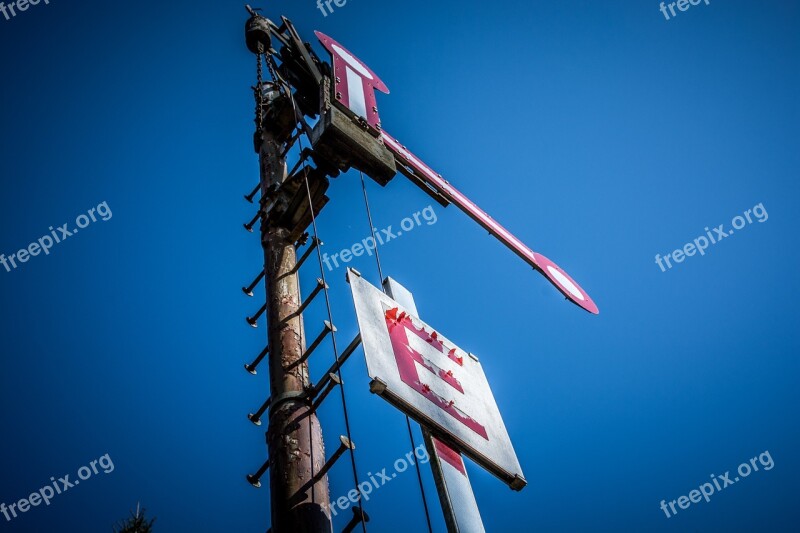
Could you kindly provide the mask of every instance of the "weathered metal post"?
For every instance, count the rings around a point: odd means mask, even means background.
[[[248,48],[258,56],[258,83],[256,87],[256,123],[255,146],[259,154],[261,199],[257,219],[261,219],[261,238],[264,255],[270,384],[269,422],[266,438],[268,447],[271,506],[271,532],[276,533],[332,533],[332,527],[327,477],[324,472],[325,454],[321,428],[317,417],[312,410],[308,392],[311,386],[307,364],[301,359],[305,351],[305,339],[295,246],[297,228],[296,209],[302,209],[291,201],[297,194],[297,185],[287,186],[288,176],[285,155],[297,121],[293,111],[294,106],[286,89],[262,80],[262,56],[271,49],[271,32],[269,22],[248,7],[251,16],[245,30]]]
[[[272,509],[272,531],[276,533],[332,532],[327,476],[315,476],[322,468],[325,462],[324,444],[318,418],[310,409],[306,397],[306,390],[310,383],[307,363],[299,362],[305,350],[305,335],[302,315],[298,313],[301,303],[295,246],[289,229],[277,226],[263,226],[262,231],[266,285],[271,393],[271,400],[267,441],[271,461],[270,482]],[[282,148],[270,132],[265,131],[260,153],[262,194],[267,197],[268,191],[280,186],[286,178],[286,162],[281,156]]]

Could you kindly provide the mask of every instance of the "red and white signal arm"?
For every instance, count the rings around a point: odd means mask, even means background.
[[[463,351],[434,329],[409,312],[394,300],[362,278],[356,271],[348,269],[348,280],[352,291],[371,384],[371,391],[381,396],[506,483],[514,490],[520,490],[527,484],[496,403],[481,365],[476,357]]]

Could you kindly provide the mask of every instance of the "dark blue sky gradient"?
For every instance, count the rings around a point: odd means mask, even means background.
[[[468,467],[488,531],[796,531],[796,479],[800,471],[797,307],[800,143],[800,3],[711,0],[666,21],[654,1],[477,2],[352,0],[325,18],[311,0],[264,2],[266,16],[291,18],[308,41],[319,28],[363,59],[392,89],[379,99],[384,127],[533,248],[556,261],[587,289],[601,309],[596,318],[567,303],[548,283],[453,207],[436,209],[438,222],[418,228],[381,249],[384,271],[414,291],[422,318],[481,359],[530,486],[516,494],[472,463]],[[265,459],[264,435],[244,418],[269,395],[266,376],[250,377],[241,367],[263,348],[265,328],[253,331],[244,322],[264,298],[246,299],[239,290],[261,265],[258,237],[241,229],[255,210],[240,197],[257,183],[258,163],[252,150],[254,58],[244,47],[245,10],[238,2],[112,2],[50,0],[0,24],[2,58],[0,252],[8,256],[105,200],[114,218],[97,222],[10,273],[0,267],[2,352],[0,373],[0,501],[9,505],[108,452],[116,466],[8,523],[0,514],[0,532],[105,532],[140,501],[157,517],[157,532],[264,532],[269,524],[269,489],[253,490],[243,478]],[[370,393],[361,351],[344,372],[360,475],[388,468],[411,449],[401,414]],[[369,232],[357,173],[334,180],[318,226],[329,255],[363,239]],[[367,501],[371,531],[424,531],[424,519],[414,472],[405,472]],[[386,228],[433,202],[400,176],[384,188],[368,183],[375,224]],[[667,519],[659,507],[767,450],[776,464]],[[769,216],[663,273],[654,261],[762,202]],[[328,274],[340,347],[357,333],[351,296],[341,269]],[[320,412],[329,452],[344,429],[341,407],[333,395]],[[331,472],[331,493],[338,498],[353,487],[344,461]],[[436,531],[445,531],[428,466],[423,469]],[[305,316],[309,336],[316,335],[326,312],[316,301]],[[327,341],[310,362],[315,377],[330,365],[332,355]],[[349,264],[377,284],[375,261],[363,256]],[[319,272],[311,261],[302,269],[302,291],[309,293]],[[340,532],[350,511],[334,522]]]

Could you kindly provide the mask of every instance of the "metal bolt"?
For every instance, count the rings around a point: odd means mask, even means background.
[[[333,364],[326,374],[326,381],[328,375],[336,374],[340,368],[344,365],[349,358],[354,352],[361,343],[361,335],[359,334],[350,344],[339,357],[339,360]]]
[[[271,397],[269,397],[259,409],[255,414],[248,414],[248,418],[254,425],[259,426],[261,425],[261,417],[266,411],[269,407],[271,403]]]
[[[269,351],[269,346],[266,346],[264,349],[257,357],[253,362],[249,364],[245,364],[244,367],[247,371],[253,375],[257,375],[257,370],[256,372],[257,367],[268,353]]]
[[[335,332],[337,331],[336,327],[326,320],[324,323],[324,327],[322,331],[310,346],[306,350],[302,356],[294,363],[286,368],[293,368],[303,363],[311,356],[313,352],[330,332]]]
[[[258,327],[257,321],[266,310],[267,304],[265,303],[254,316],[246,318],[247,323],[254,328]]]
[[[247,287],[241,287],[244,294],[250,297],[253,297],[253,291],[258,284],[265,276],[265,271],[263,268],[260,273],[251,284]]]
[[[310,255],[318,246],[323,244],[320,240],[313,236],[311,245],[306,249],[302,256],[296,264],[293,272],[298,272],[304,263]],[[308,237],[308,234],[305,235]]]
[[[260,189],[261,185],[259,183],[253,190],[250,194],[244,196],[244,197],[249,203],[253,203],[254,198]]]
[[[350,441],[346,436],[340,436],[340,446],[322,468],[314,477],[318,479],[323,477],[343,454],[348,450],[355,450],[355,444]]]
[[[342,381],[337,374],[329,374],[309,392],[308,399],[313,402],[311,409],[312,411],[316,411],[324,400],[337,385],[341,385]]]
[[[350,533],[355,530],[356,526],[362,522],[367,523],[371,520],[370,519],[366,512],[359,507],[354,507],[352,508],[354,516],[351,520],[345,527],[342,531],[342,533]]]
[[[296,249],[300,247],[305,245],[308,241],[309,237],[309,233],[305,231],[295,244]]]
[[[253,228],[256,223],[260,219],[262,215],[262,211],[260,209],[256,214],[255,216],[250,222],[243,225],[245,229],[249,232],[253,233]]]
[[[260,488],[261,486],[260,478],[262,477],[269,467],[269,458],[259,470],[254,475],[248,474],[246,477],[247,481],[255,488]]]
[[[327,290],[328,287],[321,278],[317,280],[317,285],[312,292],[301,305],[298,309],[296,313],[298,315],[302,314],[305,309],[313,300],[323,289]]]

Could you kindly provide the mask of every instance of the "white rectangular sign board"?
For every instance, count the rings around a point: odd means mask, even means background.
[[[353,294],[372,390],[391,403],[516,490],[522,489],[526,484],[521,468],[481,365],[476,357],[465,352],[364,279],[356,271],[348,270],[348,278]]]

